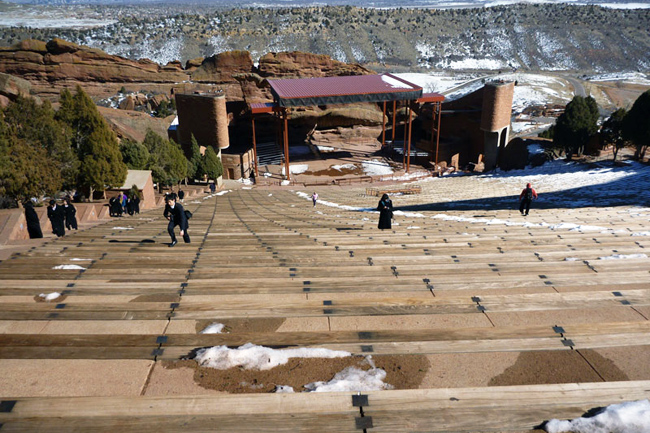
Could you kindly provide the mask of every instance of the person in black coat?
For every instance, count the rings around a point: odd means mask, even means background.
[[[171,238],[171,242],[168,247],[174,247],[177,243],[176,237],[174,231],[175,226],[179,226],[180,230],[180,235],[182,236],[185,243],[190,243],[190,237],[188,231],[188,223],[183,206],[179,203],[176,202],[176,195],[172,193],[166,197],[166,204],[163,215],[169,220],[168,228],[168,232]]]
[[[65,225],[68,230],[72,229],[77,230],[78,226],[76,218],[76,209],[71,202],[70,197],[67,197],[64,202],[64,206],[63,206],[65,217]]]
[[[393,207],[392,202],[387,194],[383,194],[381,200],[379,201],[377,209],[380,213],[378,227],[380,229],[391,229],[391,222],[393,215]]]
[[[59,237],[65,236],[65,229],[64,225],[65,217],[64,209],[60,206],[57,205],[56,200],[52,199],[48,208],[48,217],[50,220],[52,227],[52,232]]]
[[[133,201],[134,210],[135,214],[139,214],[140,212],[140,197],[136,194],[135,194],[132,201]]]
[[[30,239],[43,238],[43,236],[38,215],[34,209],[31,201],[27,201],[24,205],[27,228],[29,235]]]
[[[179,189],[178,194],[178,199],[182,202],[184,200],[185,192],[181,189]]]
[[[121,217],[122,215],[122,209],[120,197],[118,196],[119,197],[114,197],[109,200],[110,206],[110,208],[112,212],[112,216],[115,217]]]

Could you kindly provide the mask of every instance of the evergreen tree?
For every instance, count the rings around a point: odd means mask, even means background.
[[[208,146],[206,149],[203,161],[203,168],[209,179],[213,179],[215,180],[223,174],[223,168],[221,160],[217,154],[212,146]]]
[[[599,116],[598,109],[596,102],[591,96],[586,97],[576,96],[566,105],[564,113],[557,120],[553,138],[554,144],[565,149],[568,158],[574,153],[581,155],[590,137],[598,131],[597,121]]]
[[[120,150],[122,155],[123,161],[129,169],[140,170],[146,169],[150,156],[148,149],[144,144],[128,139],[124,139],[120,144]]]
[[[636,147],[635,159],[639,160],[644,158],[647,149],[650,144],[650,89],[639,96],[623,120],[623,134],[626,139],[632,141]]]
[[[79,168],[79,163],[76,153],[71,146],[69,130],[66,125],[55,118],[56,114],[48,100],[39,105],[31,98],[19,97],[4,110],[5,121],[11,126],[12,134],[29,145],[45,149],[50,161],[60,172],[64,188],[75,188]]]
[[[102,191],[107,187],[121,186],[126,177],[127,167],[123,162],[116,136],[99,112],[95,104],[79,85],[74,96],[67,89],[62,92],[60,100],[61,105],[56,117],[70,126],[72,133],[72,142],[80,161],[79,185],[89,188],[91,201],[94,189]]]
[[[179,145],[163,138],[150,129],[148,129],[143,144],[149,152],[150,156],[149,161],[146,168],[152,171],[153,180],[160,185],[171,185],[177,183],[187,176],[188,168],[188,162]]]
[[[60,173],[56,166],[48,157],[46,149],[42,147],[32,145],[28,141],[13,134],[11,126],[5,122],[4,117],[0,112],[0,194],[11,198],[19,202],[32,197],[37,197],[43,194],[52,194],[61,187],[61,180]]]
[[[202,156],[200,152],[200,147],[193,134],[191,137],[191,157],[188,163],[188,177],[191,179],[195,179],[199,178],[203,176],[202,161]]]
[[[602,137],[605,144],[613,146],[613,159],[616,160],[618,151],[626,145],[626,141],[623,136],[623,120],[627,113],[624,108],[620,108],[613,113],[603,124],[601,131]]]

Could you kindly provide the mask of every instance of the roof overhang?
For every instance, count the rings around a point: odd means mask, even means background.
[[[282,107],[308,106],[342,104],[362,102],[376,102],[410,100],[416,100],[423,95],[422,87],[390,74],[379,74],[377,75],[367,75],[294,79],[269,80],[275,104]]]

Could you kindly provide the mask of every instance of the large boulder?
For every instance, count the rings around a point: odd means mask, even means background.
[[[7,74],[0,73],[0,95],[4,96],[7,100],[15,100],[19,96],[29,97],[30,95],[31,84],[27,80]]]
[[[233,75],[251,73],[254,67],[252,57],[248,51],[230,51],[220,53],[211,57],[204,59],[200,66],[191,73],[192,80],[198,82],[223,83],[232,83],[236,81]]]
[[[357,64],[349,64],[337,61],[326,55],[322,55],[302,52],[282,52],[278,53],[268,53],[260,58],[258,67],[261,77],[288,78],[326,77],[337,76],[362,75],[374,74],[374,72]]]

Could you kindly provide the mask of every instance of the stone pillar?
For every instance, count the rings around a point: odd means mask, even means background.
[[[514,92],[514,82],[496,82],[486,84],[483,89],[483,102],[481,120],[481,128],[484,132],[484,162],[486,171],[494,169],[497,165],[499,149],[507,144],[511,119],[512,103]]]
[[[216,141],[219,149],[224,149],[229,147],[228,115],[226,108],[226,97],[222,94],[214,98],[215,109],[217,133],[217,137]]]

